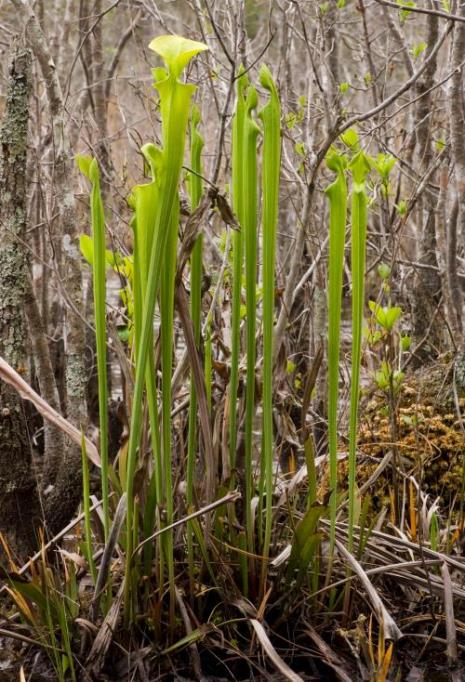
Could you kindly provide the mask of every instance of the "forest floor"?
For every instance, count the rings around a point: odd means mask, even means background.
[[[392,451],[392,423],[384,394],[372,386],[365,390],[361,403],[359,438],[360,460],[357,485],[366,487],[366,527],[373,531],[394,532],[421,547],[433,515],[437,518],[437,548],[462,563],[464,540],[461,500],[464,482],[462,461],[465,450],[465,432],[461,417],[465,401],[465,385],[461,380],[460,365],[445,357],[430,367],[408,372],[397,399],[397,440],[395,444],[403,497],[403,531],[396,530],[392,512],[392,466],[379,467]],[[374,639],[373,624],[363,605],[365,597],[356,591],[349,614],[344,616],[342,603],[335,604],[333,612],[315,610],[305,595],[283,613],[280,606],[283,598],[278,585],[272,586],[266,611],[267,624],[273,634],[273,647],[301,680],[406,680],[410,682],[442,682],[465,679],[465,668],[461,662],[465,644],[465,629],[460,600],[454,601],[459,654],[451,668],[446,648],[450,637],[443,607],[437,596],[437,583],[421,591],[416,590],[414,573],[392,574],[388,571],[372,582],[403,634],[392,653],[387,677],[376,676],[378,649]],[[204,633],[196,642],[160,656],[146,632],[138,643],[118,628],[98,677],[87,677],[82,668],[82,679],[121,682],[125,680],[177,680],[181,682],[236,680],[285,680],[286,676],[272,672],[247,627],[234,631],[241,641],[229,642],[220,635],[213,622],[196,622]],[[0,658],[0,682],[18,679],[22,664],[28,672],[27,681],[47,682],[57,679],[46,652],[21,641],[2,639]],[[201,612],[221,610],[223,620],[237,616],[237,606],[213,599],[207,607],[204,601]],[[341,442],[340,484],[343,489],[347,478],[347,467]],[[453,571],[454,588],[461,590],[465,585],[464,573]],[[84,663],[86,656],[86,636],[82,636],[76,655]],[[383,544],[367,532],[366,540],[382,555]],[[326,473],[323,467],[320,478],[319,497],[324,498]],[[87,615],[83,597],[79,617],[85,624]],[[430,579],[437,580],[440,572],[433,572]],[[388,550],[382,560],[389,565]],[[25,636],[28,629],[18,629]],[[431,547],[431,536],[425,546]],[[404,587],[399,591],[399,578]]]

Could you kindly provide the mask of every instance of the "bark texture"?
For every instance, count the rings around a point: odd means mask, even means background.
[[[463,301],[457,274],[457,241],[465,236],[465,137],[463,133],[464,110],[463,103],[463,62],[465,58],[465,23],[457,23],[454,28],[453,42],[450,59],[454,74],[451,79],[448,99],[449,105],[451,153],[455,166],[455,183],[457,210],[451,212],[448,224],[448,259],[447,263],[453,308],[456,343],[463,349],[464,344],[462,318],[462,309]],[[460,16],[465,17],[465,6],[461,6],[456,9]]]
[[[85,428],[87,417],[85,394],[87,375],[85,364],[85,326],[82,318],[83,302],[81,260],[78,244],[79,228],[76,221],[76,205],[72,188],[75,172],[68,133],[65,124],[65,108],[64,97],[44,33],[31,6],[12,0],[27,24],[27,40],[39,64],[45,83],[45,88],[52,125],[53,176],[51,180],[51,197],[52,213],[51,230],[55,241],[54,245],[65,308],[64,333],[66,364],[66,417],[78,428]],[[54,484],[44,499],[45,514],[49,531],[55,533],[69,522],[81,498],[81,450],[69,441],[65,446]]]
[[[15,40],[12,47],[12,57],[5,114],[0,134],[2,154],[0,172],[0,354],[20,373],[26,373],[27,353],[27,331],[24,313],[25,296],[28,288],[28,270],[24,246],[26,226],[26,174],[29,84],[31,56],[25,47]],[[40,518],[40,510],[36,482],[32,467],[32,459],[25,410],[22,402],[14,390],[4,383],[0,383],[0,531],[18,560],[23,561],[36,548],[37,540],[35,530]]]
[[[425,193],[418,199],[419,235],[417,246],[417,259],[420,264],[428,267],[418,269],[415,275],[415,284],[413,290],[412,311],[413,335],[418,344],[428,335],[428,342],[421,345],[422,351],[418,357],[419,361],[435,354],[440,346],[443,325],[441,319],[436,315],[436,323],[431,325],[441,294],[441,282],[438,270],[436,235],[436,210],[437,198],[428,182]],[[416,93],[419,98],[415,114],[416,146],[417,166],[422,175],[427,173],[428,169],[433,162],[433,143],[430,130],[431,121],[434,111],[434,106],[431,89],[434,83],[437,66],[437,57],[434,57],[429,63],[422,76],[416,83]],[[438,19],[434,16],[428,16],[428,24],[427,57],[438,38],[439,32]]]

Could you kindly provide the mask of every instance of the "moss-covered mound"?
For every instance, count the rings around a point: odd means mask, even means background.
[[[440,499],[441,504],[449,506],[456,500],[464,484],[465,442],[465,358],[445,359],[430,367],[408,374],[396,398],[395,425],[391,417],[387,396],[374,387],[366,393],[361,405],[359,436],[359,454],[358,481],[359,487],[372,476],[385,455],[391,451],[396,451],[401,476],[414,476],[424,492]],[[372,486],[371,492],[375,498],[388,499],[392,480],[392,470],[390,465]],[[347,465],[344,461],[341,465],[341,481],[346,477]]]

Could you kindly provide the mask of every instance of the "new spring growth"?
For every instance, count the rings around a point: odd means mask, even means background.
[[[347,185],[345,175],[347,164],[347,157],[338,153],[332,148],[327,158],[327,165],[329,169],[335,171],[337,175],[336,179],[325,190],[329,200],[330,210],[329,249],[328,333],[328,428],[329,450],[329,470],[331,497],[330,502],[331,536],[331,545],[334,546],[335,536],[335,524],[337,504],[337,421],[339,366],[341,314],[341,306],[346,219],[347,215]]]
[[[370,165],[363,151],[359,150],[348,165],[352,176],[351,205],[351,255],[352,277],[352,360],[351,383],[349,437],[349,550],[352,550],[353,534],[353,527],[356,522],[356,505],[357,501],[356,478],[356,449],[358,422],[359,389],[361,357],[365,276],[367,215],[367,205],[366,180],[367,176],[370,171]]]
[[[153,332],[153,316],[170,230],[177,229],[172,218],[174,208],[178,198],[178,188],[183,160],[186,134],[192,96],[195,90],[195,85],[182,83],[179,78],[183,70],[194,56],[208,48],[204,44],[177,36],[160,36],[152,41],[149,47],[163,58],[167,69],[155,69],[155,86],[159,93],[162,122],[163,156],[160,165],[160,188],[148,267],[147,286],[143,302],[140,339],[137,356],[133,401],[127,459],[126,489],[128,497],[127,520],[127,561],[125,581],[125,593],[126,621],[131,615],[131,595],[132,591],[131,566],[135,522],[133,518],[133,486],[136,467],[136,456],[142,429],[142,403],[147,365]],[[161,490],[161,481],[157,481],[154,489]],[[156,406],[156,395],[148,398]],[[142,216],[136,215],[137,224]],[[153,386],[146,389],[149,395]],[[168,507],[172,501],[167,500]],[[161,325],[165,322],[162,316]]]

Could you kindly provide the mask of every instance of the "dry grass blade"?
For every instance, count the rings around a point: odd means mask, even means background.
[[[455,622],[453,596],[453,592],[449,569],[446,562],[444,562],[441,567],[441,572],[443,580],[444,592],[444,603],[446,624],[447,644],[447,657],[450,665],[453,665],[457,663],[458,654],[457,643],[457,634]]]
[[[388,467],[391,462],[393,455],[392,451],[388,451],[378,465],[375,470],[365,482],[359,489],[359,496],[361,496],[367,492],[373,485],[383,472]],[[349,500],[347,498],[339,505],[338,510],[339,510],[347,506]]]
[[[112,641],[113,637],[120,614],[123,600],[124,588],[124,582],[120,587],[117,595],[113,601],[102,624],[99,629],[86,662],[86,667],[89,673],[92,673],[96,679],[100,679],[100,672],[104,664],[106,655]]]
[[[366,576],[385,575],[389,575],[399,579],[403,579],[407,582],[418,582],[418,576],[408,572],[403,575],[400,571],[411,569],[418,567],[433,566],[437,566],[441,564],[440,560],[435,561],[431,560],[426,562],[420,560],[416,561],[409,561],[379,566],[365,570]],[[325,592],[333,589],[345,584],[350,581],[356,579],[357,575],[351,575],[338,580],[334,581],[315,592],[310,596],[314,597]],[[279,563],[275,563],[274,565],[279,565]]]
[[[336,545],[340,553],[360,579],[372,604],[377,619],[384,631],[384,637],[395,642],[402,638],[402,633],[396,624],[394,620],[384,605],[378,593],[370,581],[365,571],[359,563],[340,541],[336,540]]]
[[[74,426],[57,412],[27,384],[27,383],[4,359],[0,357],[0,376],[3,380],[14,388],[23,399],[32,402],[40,414],[48,421],[56,426],[61,430],[74,442],[81,448],[82,435],[81,431]],[[92,463],[99,467],[101,466],[99,454],[94,444],[87,438],[85,438],[87,454]]]
[[[370,557],[370,561],[382,562],[382,566],[365,571],[366,575],[372,575],[374,570],[386,573],[408,585],[434,592],[440,597],[444,597],[444,584],[440,577],[434,573],[425,576],[426,567],[446,563],[462,574],[465,570],[465,566],[452,556],[431,550],[425,545],[421,546],[406,539],[393,536],[377,531],[372,531],[370,539],[365,543],[365,555]],[[453,598],[460,599],[465,599],[465,590],[456,582],[450,582]],[[402,553],[412,558],[421,557],[418,561],[408,561],[391,564],[393,553],[401,559]],[[337,529],[337,537],[344,540],[347,536],[347,524],[339,523]],[[327,520],[322,519],[320,524],[328,526]],[[358,529],[355,534],[358,536]]]
[[[197,395],[199,414],[199,418],[204,441],[205,461],[205,493],[206,501],[209,502],[213,500],[215,488],[215,459],[214,455],[212,437],[206,392],[205,381],[199,356],[196,346],[193,326],[189,311],[189,305],[183,283],[180,281],[176,287],[175,295],[175,299],[183,329]]]
[[[272,567],[278,567],[282,565],[287,562],[290,556],[292,548],[292,544],[288,544],[270,563]]]
[[[387,546],[387,552],[392,555],[393,551],[397,551],[411,552],[417,555],[423,554],[426,557],[433,559],[438,559],[442,561],[447,562],[448,566],[461,573],[465,573],[465,564],[457,558],[442,552],[436,551],[431,549],[425,545],[421,546],[404,538],[400,538],[374,529],[371,534],[372,541],[370,545],[377,550],[383,546]],[[347,524],[339,521],[337,525],[339,531],[347,536]],[[323,518],[321,523],[327,526],[328,522]]]
[[[406,574],[393,571],[390,575],[391,575],[399,581],[403,581],[407,585],[415,585],[417,589],[421,588],[426,592],[430,594],[434,594],[440,597],[444,597],[444,584],[438,576],[431,574],[426,578],[417,574],[413,575]],[[454,598],[462,600],[465,600],[465,590],[456,584],[451,582],[451,588]]]
[[[125,492],[120,499],[118,505],[110,531],[109,537],[105,546],[98,574],[93,598],[91,608],[91,619],[94,621],[97,615],[99,606],[100,598],[105,585],[109,570],[111,558],[123,525],[125,519],[127,507],[127,496]]]
[[[340,660],[336,654],[320,636],[312,626],[308,625],[307,624],[306,631],[322,655],[326,664],[331,668],[340,682],[352,682],[352,678],[344,671]]]
[[[162,534],[188,522],[213,510],[224,504],[226,504],[234,502],[241,498],[241,493],[237,491],[234,491],[230,493],[195,512],[173,523],[162,528],[146,538],[134,549],[134,556],[146,544]]]
[[[45,544],[43,549],[46,551],[51,547],[58,542],[79,523],[84,519],[84,512],[76,517],[47,543]],[[41,549],[35,554],[14,574],[9,573],[9,577],[13,577],[15,580],[23,576],[36,561],[41,558],[43,554],[43,550]],[[102,505],[101,499],[90,507],[91,513]],[[0,595],[8,588],[5,584],[0,587]],[[0,577],[8,577],[0,572]]]
[[[273,664],[286,679],[292,682],[303,682],[303,679],[298,674],[294,673],[291,669],[283,660],[276,651],[268,637],[263,627],[259,621],[255,619],[251,619],[251,623],[255,631],[255,633],[264,651]]]
[[[3,628],[0,628],[0,636],[10,639],[14,639],[23,643],[43,648],[49,650],[53,650],[53,647],[44,642],[39,639],[37,640],[17,632]],[[60,652],[62,651],[60,648]]]
[[[177,586],[176,589],[176,598],[178,605],[186,630],[187,636],[191,635],[194,631],[181,591]],[[195,639],[189,646],[192,662],[193,669],[197,680],[202,680],[201,660]]]

